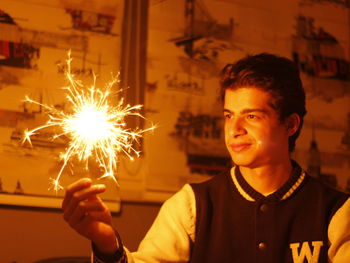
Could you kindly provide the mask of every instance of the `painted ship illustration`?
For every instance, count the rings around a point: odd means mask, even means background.
[[[51,132],[42,132],[33,135],[30,137],[31,141],[31,146],[33,147],[54,148],[65,148],[68,144],[68,139],[65,139],[65,137],[54,138],[55,134]],[[13,141],[18,142],[18,144],[21,144],[23,140],[24,134],[24,130],[16,129],[12,132],[10,139]],[[25,147],[30,143],[26,143],[22,145]]]
[[[68,146],[68,138],[64,136],[57,137],[56,135],[60,133],[57,128],[53,127],[45,128],[36,132],[30,136],[31,143],[27,142],[22,144],[24,136],[25,131],[45,125],[49,117],[42,111],[42,107],[40,106],[38,111],[34,111],[29,114],[24,102],[24,106],[25,112],[21,115],[25,118],[19,118],[16,123],[15,128],[12,132],[10,137],[11,141],[23,146],[24,147],[28,147],[55,148],[64,148]],[[40,98],[42,101],[42,96]]]
[[[23,111],[17,111],[0,109],[0,126],[9,128],[13,129],[10,135],[9,142],[10,143],[6,143],[7,146],[11,146],[16,148],[20,147],[29,148],[49,148],[53,149],[58,148],[63,148],[67,147],[69,141],[67,137],[63,136],[58,137],[55,135],[61,133],[57,128],[53,127],[43,129],[38,131],[30,137],[31,143],[27,142],[23,143],[24,136],[26,130],[30,130],[34,128],[40,127],[46,123],[48,119],[48,115],[44,113],[39,106],[39,110],[30,112],[24,102]]]

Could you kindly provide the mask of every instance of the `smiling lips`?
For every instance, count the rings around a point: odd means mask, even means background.
[[[233,152],[238,153],[243,151],[247,149],[251,144],[249,143],[238,143],[234,144],[230,144],[230,148],[231,148]]]

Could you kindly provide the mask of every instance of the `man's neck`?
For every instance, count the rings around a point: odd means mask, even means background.
[[[286,162],[275,165],[267,165],[256,168],[252,168],[244,167],[240,166],[240,171],[245,180],[249,183],[248,184],[258,192],[266,196],[274,192],[280,188],[288,179],[291,173],[292,169],[292,165],[290,161]]]

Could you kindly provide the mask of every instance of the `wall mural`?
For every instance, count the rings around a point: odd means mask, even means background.
[[[183,36],[170,40],[178,47],[182,48],[183,52],[179,57],[179,62],[183,71],[202,79],[201,85],[196,82],[188,81],[187,83],[191,88],[192,94],[205,96],[205,79],[217,77],[221,68],[220,57],[220,53],[233,47],[232,42],[234,27],[234,21],[231,17],[227,24],[221,24],[211,15],[209,10],[203,1],[186,0],[184,3],[184,29]],[[223,134],[223,120],[221,115],[201,114],[197,114],[184,110],[179,112],[175,126],[175,130],[171,135],[178,140],[181,150],[185,152],[190,173],[195,173],[207,175],[214,175],[223,171],[229,167],[231,163],[225,149],[221,149],[220,153],[214,150],[224,141]]]
[[[111,31],[114,23],[115,17],[115,16],[96,13],[83,10],[75,9],[69,9],[69,8],[65,11],[70,14],[72,23],[72,29],[74,29],[82,31],[87,31],[107,34],[111,34]]]
[[[204,2],[205,1],[186,0],[184,2],[184,31],[182,36],[170,39],[177,47],[182,48],[183,52],[179,57],[179,61],[181,66],[184,71],[197,76],[200,78],[211,78],[216,77],[221,68],[218,60],[220,52],[227,50],[233,47],[231,43],[234,27],[234,21],[231,17],[226,25],[218,23],[216,19],[212,17]]]
[[[300,15],[296,19],[296,33],[293,37],[293,60],[299,65],[301,72],[312,78],[312,80],[317,79],[319,84],[318,87],[312,87],[308,90],[311,94],[311,96],[321,96],[326,100],[331,100],[337,97],[341,97],[349,93],[349,62],[345,57],[345,52],[342,46],[338,41],[331,33],[327,32],[321,27],[316,28],[313,18]],[[332,81],[333,86],[330,90],[328,83],[322,81],[322,79],[330,79],[336,81]]]
[[[308,99],[308,114],[305,121],[305,129],[309,130],[309,147],[296,148],[295,157],[300,160],[304,159],[304,166],[312,176],[320,177],[325,182],[333,186],[349,191],[350,185],[350,179],[349,124],[350,108],[348,107],[350,98],[349,61],[348,51],[344,48],[348,45],[339,39],[339,30],[331,29],[332,25],[308,15],[307,8],[326,8],[331,5],[335,8],[349,8],[348,1],[317,0],[300,1],[300,13],[296,18],[295,33],[292,37],[292,55],[295,62],[299,65]],[[331,136],[331,143],[326,143]],[[347,34],[350,29],[346,27]]]
[[[222,106],[218,92],[218,73],[225,64],[252,53],[271,52],[292,58],[299,64],[307,94],[308,113],[303,131],[297,145],[295,157],[302,165],[316,176],[322,176],[330,183],[344,189],[350,189],[350,172],[349,153],[350,149],[349,84],[349,59],[348,40],[343,37],[348,35],[348,8],[340,1],[293,0],[272,3],[257,1],[248,2],[205,0],[163,0],[150,2],[148,37],[147,79],[144,107],[145,118],[159,125],[154,134],[144,135],[144,156],[133,163],[122,159],[121,171],[123,187],[129,191],[126,196],[138,200],[151,199],[163,201],[185,183],[207,179],[231,165],[224,143],[223,132]],[[32,149],[24,145],[19,147],[19,133],[26,125],[45,121],[43,109],[22,102],[25,94],[60,108],[66,107],[61,89],[64,84],[63,75],[67,50],[71,48],[74,61],[72,71],[84,81],[90,79],[93,72],[101,77],[100,84],[110,80],[110,73],[118,69],[122,1],[106,0],[102,1],[58,0],[50,6],[44,5],[45,1],[27,2],[6,0],[2,4],[0,18],[0,161],[3,168],[0,174],[0,191],[32,193],[32,186],[38,187],[33,178],[44,181],[40,185],[40,194],[46,192],[48,175],[56,172],[60,165],[57,154],[67,142],[63,140],[55,143],[39,136],[35,140],[37,148]],[[77,169],[73,172],[79,177],[86,171]],[[47,23],[40,23],[41,15]],[[56,17],[55,22],[47,17]],[[325,17],[332,16],[332,22]],[[22,164],[14,163],[15,158]],[[38,18],[31,14],[41,14]],[[97,168],[92,164],[91,171]],[[339,105],[344,105],[340,112]]]
[[[50,177],[54,177],[59,171],[63,161],[58,157],[63,149],[67,147],[68,139],[62,136],[57,140],[52,140],[52,136],[56,131],[48,129],[32,136],[32,145],[26,143],[22,144],[24,130],[39,126],[45,123],[48,117],[44,108],[23,101],[26,95],[37,101],[52,105],[56,108],[62,110],[66,108],[64,90],[67,53],[71,49],[73,59],[72,66],[72,73],[86,84],[92,84],[93,73],[98,74],[98,86],[111,79],[111,73],[117,74],[118,68],[118,52],[121,16],[116,10],[122,6],[122,1],[114,1],[105,13],[105,4],[97,1],[90,1],[90,10],[83,5],[78,5],[73,1],[65,2],[49,5],[44,1],[32,3],[25,1],[2,1],[0,12],[0,133],[0,164],[2,168],[0,174],[0,203],[8,205],[25,205],[43,207],[60,207],[60,198],[64,192],[48,191]],[[88,167],[89,171],[75,163],[69,166],[67,179],[61,183],[65,185],[75,180],[80,176],[90,174],[91,178],[100,173],[97,163],[91,162]],[[112,202],[114,211],[119,211],[119,196],[112,186],[104,198]]]

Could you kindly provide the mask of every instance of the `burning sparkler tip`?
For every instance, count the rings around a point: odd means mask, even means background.
[[[63,188],[59,183],[59,181],[56,177],[56,179],[50,178],[50,185],[48,189],[49,190],[53,189],[56,193],[60,190],[64,189]]]
[[[58,184],[60,177],[71,158],[76,157],[81,161],[87,161],[91,157],[95,158],[104,170],[105,174],[100,178],[110,177],[119,185],[114,173],[117,165],[118,152],[124,152],[131,160],[135,160],[130,154],[134,154],[139,157],[140,153],[133,148],[134,144],[143,133],[155,129],[155,125],[147,129],[132,131],[124,127],[126,126],[125,117],[130,115],[145,118],[138,112],[143,106],[139,105],[132,106],[124,104],[124,98],[121,98],[116,107],[109,104],[110,89],[118,81],[114,79],[106,85],[106,90],[102,90],[95,87],[96,76],[94,74],[94,81],[92,87],[85,89],[83,83],[72,74],[70,65],[72,60],[71,55],[71,51],[68,52],[66,77],[70,85],[66,86],[67,93],[66,97],[72,108],[68,112],[58,109],[53,106],[43,104],[35,101],[26,96],[26,101],[39,105],[47,110],[49,115],[49,119],[46,124],[28,131],[24,130],[23,143],[27,142],[31,144],[30,136],[34,135],[36,131],[55,126],[63,130],[62,132],[53,136],[53,140],[63,136],[69,138],[69,143],[64,153],[59,154],[63,164],[56,179],[51,179],[52,188],[56,191],[64,188]]]

